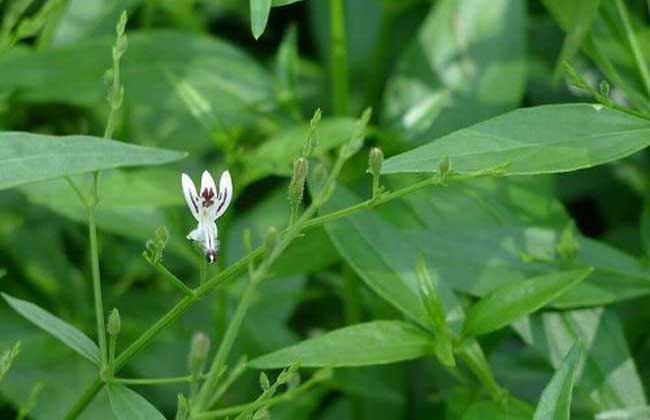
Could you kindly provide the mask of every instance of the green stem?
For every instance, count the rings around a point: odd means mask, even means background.
[[[106,367],[107,363],[107,352],[106,335],[102,295],[98,251],[96,224],[96,217],[95,213],[96,207],[95,194],[93,194],[92,203],[88,208],[88,221],[91,259],[91,270],[93,286],[95,313],[96,317],[98,341],[102,368]],[[93,186],[93,191],[96,193],[97,177],[95,172]]]
[[[638,43],[628,16],[627,9],[622,0],[614,0],[621,19],[630,48],[631,49],[644,85],[646,89],[646,94],[650,96],[650,73],[646,62],[644,59],[643,54]]]
[[[174,377],[164,378],[139,378],[135,379],[129,378],[114,378],[110,380],[110,382],[128,385],[136,385],[140,386],[147,385],[151,385],[172,384],[189,382],[193,380],[193,375],[187,375],[185,376]]]
[[[194,297],[194,291],[175,275],[169,271],[166,267],[159,262],[153,264],[154,268],[162,275],[169,280],[187,296]]]
[[[243,373],[246,369],[246,357],[242,357],[234,369],[231,370],[229,374],[226,378],[217,389],[214,393],[209,402],[208,406],[211,407],[215,405],[227,391],[230,387]]]
[[[135,354],[148,345],[158,333],[174,322],[192,306],[196,300],[208,294],[232,278],[239,276],[245,272],[250,262],[259,260],[264,254],[264,247],[259,247],[228,267],[193,290],[195,297],[186,296],[182,299],[162,317],[121,353],[117,357],[115,363],[115,373],[135,355]],[[384,203],[407,194],[437,183],[436,178],[429,178],[422,181],[391,193],[385,195],[376,201],[368,200],[351,207],[308,220],[302,226],[302,231],[313,228],[349,215],[357,211],[367,209]],[[65,418],[67,420],[75,419],[92,400],[102,387],[101,378],[96,379],[71,409]],[[481,175],[473,175],[469,174],[456,176],[452,175],[448,177],[448,181],[469,179]],[[310,217],[312,212],[306,212]]]
[[[330,46],[331,50],[330,65],[333,99],[333,107],[335,115],[346,115],[348,111],[349,95],[348,65],[347,58],[347,49],[345,27],[345,23],[344,0],[329,0],[330,22]]]
[[[114,365],[116,350],[117,335],[109,335],[108,357],[108,361],[109,375],[111,378],[114,374]]]

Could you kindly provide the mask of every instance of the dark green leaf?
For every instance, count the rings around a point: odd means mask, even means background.
[[[122,385],[116,384],[109,384],[107,387],[110,404],[114,414],[118,420],[165,420],[165,417],[149,402],[137,393]]]
[[[28,320],[37,326],[58,339],[63,343],[96,365],[100,365],[99,351],[95,343],[82,332],[76,328],[39,307],[29,302],[2,293],[2,296],[11,307]]]
[[[590,268],[578,270],[551,273],[506,285],[494,290],[474,304],[468,311],[463,329],[463,335],[468,337],[490,333],[508,325],[514,321],[541,308],[586,278],[594,270]]]
[[[260,357],[250,362],[250,366],[260,369],[285,367],[297,362],[303,367],[335,367],[358,366],[393,363],[416,358],[431,354],[433,350],[431,337],[422,330],[407,323],[399,321],[375,321],[355,325],[332,331],[304,341],[298,344]]]
[[[0,137],[0,190],[27,183],[105,169],[129,166],[157,165],[183,159],[187,155],[182,152],[144,147],[90,136],[67,136],[61,137],[21,132],[1,132]]]
[[[436,3],[398,63],[395,74],[388,81],[383,108],[383,119],[393,128],[404,134],[408,140],[419,143],[498,115],[516,107],[524,93],[526,74],[525,70],[526,6],[523,0],[444,0]]]
[[[533,412],[532,408],[525,403],[511,397],[501,403],[493,401],[483,401],[477,402],[466,408],[462,420],[530,420]]]
[[[533,420],[570,420],[570,416],[573,388],[575,381],[575,374],[580,358],[581,350],[580,343],[575,343],[564,359],[562,363],[553,376],[551,380],[544,390],[537,405]]]
[[[628,114],[598,105],[582,104],[561,104],[521,109],[452,133],[425,145],[388,159],[383,166],[383,173],[420,172],[437,172],[441,159],[449,157],[453,171],[460,173],[487,170],[505,166],[506,174],[517,175],[564,172],[591,167],[620,159],[643,149],[650,143],[650,122]]]

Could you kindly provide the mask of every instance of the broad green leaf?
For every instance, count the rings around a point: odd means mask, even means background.
[[[599,413],[595,416],[595,420],[632,420],[650,418],[650,406],[642,406],[640,407],[633,407],[624,409],[620,409],[604,411]]]
[[[198,151],[214,145],[209,139],[215,135],[228,137],[223,141],[231,141],[231,135],[243,127],[267,129],[277,123],[273,116],[274,98],[271,79],[267,71],[237,47],[211,36],[165,30],[150,31],[129,31],[128,36],[128,51],[121,63],[121,78],[125,87],[123,122],[128,138],[140,144],[154,145]],[[104,38],[86,38],[82,41],[64,47],[38,51],[21,48],[12,50],[0,58],[0,73],[5,75],[0,82],[0,91],[15,92],[17,100],[31,102],[56,102],[88,107],[96,107],[103,112],[107,107],[105,97],[106,91],[101,79],[107,69],[111,67],[111,47],[115,39],[112,33]]]
[[[257,40],[263,33],[267,24],[272,4],[271,0],[249,0],[250,4],[251,26],[252,34]]]
[[[595,166],[623,158],[645,148],[649,144],[650,122],[628,114],[598,105],[582,104],[561,104],[520,109],[464,129],[459,130],[422,146],[386,160],[382,173],[421,172],[437,172],[441,159],[449,157],[453,171],[460,173],[487,170],[502,166],[508,175],[519,175],[564,172]]]
[[[420,144],[425,141],[495,116],[515,108],[523,97],[526,77],[525,66],[526,4],[521,0],[443,0],[435,3],[415,37],[399,60],[396,70],[387,83],[382,118],[385,123],[402,134],[408,141]]]
[[[585,350],[583,367],[577,372],[577,385],[584,394],[588,395],[593,410],[602,411],[644,406],[647,402],[641,380],[627,344],[620,321],[613,311],[597,308],[554,313],[550,312],[535,314],[512,325],[525,342],[534,348],[547,359],[554,368],[559,369],[564,357],[576,342],[580,341]]]
[[[110,404],[114,414],[118,420],[165,420],[165,417],[150,403],[136,392],[120,384],[109,384],[107,388]]]
[[[187,155],[182,152],[144,147],[90,136],[65,136],[61,137],[21,132],[1,132],[0,139],[0,190],[27,183],[105,169],[130,166],[156,165],[183,159]]]
[[[310,130],[309,124],[303,124],[280,132],[270,138],[256,149],[246,156],[246,167],[244,185],[269,175],[291,176],[293,161],[299,156],[308,138]],[[314,134],[319,143],[318,152],[326,152],[348,141],[355,127],[356,120],[351,118],[325,118],[319,122]]]
[[[96,365],[100,365],[99,351],[95,343],[82,332],[76,328],[34,304],[2,293],[2,296],[11,307],[28,320],[56,338]]]
[[[468,310],[463,330],[463,336],[470,336],[486,334],[504,327],[524,316],[540,309],[569,289],[583,280],[592,272],[592,268],[586,269],[550,273],[503,286],[491,292],[481,299]]]
[[[571,403],[575,379],[575,374],[580,358],[581,351],[579,342],[576,342],[568,353],[544,390],[537,405],[533,420],[570,420]]]
[[[298,344],[260,357],[251,361],[249,365],[255,368],[262,369],[286,367],[298,361],[302,367],[341,367],[362,366],[391,363],[418,358],[433,353],[432,338],[424,331],[410,324],[399,321],[374,321],[341,328],[304,341]]]

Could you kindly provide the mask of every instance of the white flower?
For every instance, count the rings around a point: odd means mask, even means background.
[[[188,175],[184,173],[181,175],[183,192],[188,206],[191,212],[198,223],[197,228],[193,230],[188,234],[187,238],[199,243],[204,251],[207,259],[211,263],[215,261],[219,246],[216,220],[225,213],[231,201],[233,189],[230,175],[227,170],[222,173],[220,180],[218,192],[213,178],[207,170],[202,173],[200,194],[197,193],[194,183]]]

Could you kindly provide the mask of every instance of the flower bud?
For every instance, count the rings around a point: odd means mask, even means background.
[[[116,336],[120,333],[121,327],[121,320],[119,312],[115,307],[111,312],[108,319],[107,326],[107,331],[110,336]]]
[[[266,391],[271,387],[270,382],[267,375],[263,372],[261,372],[259,376],[259,380],[260,386],[264,392],[265,391]]]
[[[377,178],[380,176],[381,170],[383,164],[384,156],[382,150],[379,148],[375,147],[370,150],[369,157],[369,164],[368,171],[373,177]]]
[[[290,183],[289,190],[289,197],[291,205],[298,205],[302,200],[304,191],[304,187],[309,168],[309,164],[307,159],[301,157],[294,161],[293,175]]]
[[[320,108],[317,108],[310,122],[310,127],[308,139],[303,148],[303,157],[308,158],[312,155],[313,151],[318,147],[318,139],[315,133],[316,128],[321,119],[322,115]]]
[[[178,394],[177,413],[175,419],[176,420],[187,420],[189,416],[189,405],[187,400],[183,394]]]
[[[190,354],[190,368],[191,372],[195,373],[200,371],[203,367],[208,355],[210,347],[210,339],[206,335],[201,332],[197,332],[192,339]]]
[[[273,226],[269,226],[267,230],[267,231],[264,244],[266,254],[267,253],[269,253],[274,248],[276,243],[277,243],[278,233],[277,229]]]

